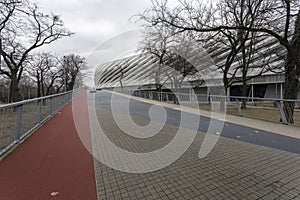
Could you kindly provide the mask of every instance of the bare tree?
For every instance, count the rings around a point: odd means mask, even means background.
[[[141,42],[139,47],[143,54],[151,55],[158,63],[154,65],[153,70],[153,74],[156,87],[157,90],[160,91],[162,90],[162,85],[163,85],[165,81],[163,79],[162,74],[163,76],[164,65],[166,61],[167,47],[168,49],[172,40],[173,33],[163,25],[151,26],[146,25],[144,28],[143,35],[144,39]]]
[[[24,64],[27,60],[30,53],[41,46],[49,44],[63,37],[70,36],[72,33],[67,30],[59,16],[53,14],[47,15],[43,14],[36,5],[29,2],[23,2],[22,8],[19,10],[15,10],[12,14],[16,20],[10,21],[9,19],[3,30],[1,36],[5,39],[2,45],[1,54],[5,63],[4,67],[0,69],[0,73],[4,75],[10,79],[10,102],[12,102],[20,100],[20,94],[18,86],[24,70]]]
[[[12,15],[17,6],[19,6],[20,2],[20,1],[1,0],[0,3],[1,8],[0,13],[0,33],[4,28],[9,19]]]
[[[187,76],[198,75],[196,68],[188,61],[191,57],[198,50],[194,48],[196,42],[191,35],[187,34],[174,34],[173,30],[168,28],[163,25],[159,26],[146,25],[144,31],[144,38],[141,43],[140,48],[143,54],[149,55],[156,60],[157,64],[153,65],[153,77],[155,81],[156,88],[158,91],[162,91],[162,87],[166,82],[170,82],[172,88],[176,90],[181,87],[182,81],[183,83]]]
[[[198,55],[202,49],[198,49],[197,43],[191,35],[185,34],[177,34],[174,38],[172,44],[168,47],[166,59],[166,65],[172,70],[166,70],[165,72],[169,79],[173,85],[173,88],[177,89],[181,88],[183,82],[185,81],[198,80],[202,78],[200,72],[201,68],[197,63],[200,59]]]
[[[9,90],[9,86],[10,84],[8,79],[4,77],[1,77],[0,75],[0,102],[4,102],[6,103],[8,102]]]
[[[35,55],[30,63],[30,73],[32,77],[35,77],[35,79],[37,86],[36,91],[37,89],[37,95],[38,97],[42,96],[46,96],[55,93],[54,89],[54,85],[58,79],[62,76],[62,70],[58,67],[60,64],[58,57],[50,53],[41,53],[43,54],[39,54]]]
[[[207,47],[211,49],[213,55],[216,50],[225,47],[226,57],[222,57],[220,61],[219,69],[223,72],[223,80],[225,91],[227,94],[227,89],[233,84],[237,82],[243,82],[242,92],[243,90],[243,96],[246,96],[247,81],[259,75],[266,70],[262,70],[254,76],[248,76],[249,62],[250,58],[252,58],[254,50],[253,48],[254,44],[254,35],[258,35],[249,31],[239,30],[220,30],[213,33],[205,33],[198,34],[198,41],[205,44],[206,48]],[[223,0],[217,4],[217,9],[221,12],[219,12],[221,17],[218,20],[223,24],[230,24],[233,26],[244,24],[248,24],[251,26],[253,25],[255,20],[259,19],[259,15],[255,16],[249,16],[249,9],[244,4],[245,0],[240,1],[228,0]],[[212,20],[216,20],[213,14],[214,10],[211,6],[210,9],[206,9],[206,18]],[[188,11],[193,13],[194,5],[187,2],[185,2],[185,7]],[[232,63],[237,62],[239,54],[242,54],[241,58],[240,66],[232,68]],[[242,80],[236,78],[236,74],[242,72]],[[149,20],[146,15],[140,15],[140,19]],[[154,25],[157,26],[168,26],[168,24],[158,23]],[[198,12],[199,18],[202,17],[202,12]],[[246,107],[246,103],[244,100],[243,107]],[[179,13],[182,11],[178,8],[177,12]],[[223,60],[227,60],[226,61],[224,66]],[[212,44],[215,48],[210,48]],[[196,10],[205,9],[200,7],[200,8]],[[252,64],[251,69],[255,68]]]
[[[68,91],[72,90],[75,87],[84,86],[84,82],[86,77],[88,77],[90,72],[85,58],[78,55],[72,54],[64,56],[61,60],[62,65],[61,66],[60,70],[63,71],[62,76],[61,78],[63,83],[65,86],[65,90]]]
[[[161,2],[157,0],[153,1],[153,6],[144,13],[146,21],[154,25],[161,24],[175,28],[177,32],[193,31],[196,32],[213,32],[233,30],[247,31],[255,33],[264,33],[276,39],[286,50],[285,77],[285,83],[284,98],[289,99],[296,99],[299,88],[300,66],[300,10],[299,1],[295,0],[252,0],[244,1],[244,7],[248,8],[249,12],[248,15],[251,20],[258,14],[260,15],[256,20],[249,24],[245,23],[236,25],[220,23],[222,15],[220,14],[220,10],[214,8],[213,4],[208,6],[198,1],[181,1],[179,6],[172,10],[167,7],[166,1]],[[289,123],[293,123],[294,104],[286,102],[285,107],[287,118]],[[290,25],[294,23],[294,26]]]
[[[28,73],[24,73],[20,81],[19,86],[21,99],[23,100],[37,97],[36,92],[36,90],[35,81],[34,81],[32,76]]]
[[[8,23],[14,12],[16,10],[21,7],[22,4],[21,1],[15,0],[17,1],[7,0],[0,0],[0,8],[1,6],[0,13],[0,67],[1,69],[2,61],[2,31],[5,27],[7,23]]]
[[[123,90],[123,82],[124,74],[127,72],[128,68],[130,65],[131,64],[128,58],[127,57],[121,65],[117,65],[119,68],[119,81],[122,92]]]

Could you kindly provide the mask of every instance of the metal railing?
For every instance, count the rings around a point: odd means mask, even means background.
[[[226,96],[216,95],[198,94],[194,95],[186,93],[175,93],[177,94],[167,92],[147,91],[143,90],[131,91],[119,91],[126,94],[153,100],[162,101],[172,103],[180,103],[186,106],[193,107],[197,107],[202,110],[213,111],[218,111],[221,109],[225,110],[227,114],[235,115],[258,119],[270,121],[275,122],[279,122],[284,124],[292,124],[300,126],[300,100],[290,100],[284,99],[264,98],[246,97],[234,96]],[[246,109],[242,106],[243,101],[246,102]],[[291,123],[291,119],[288,119],[288,116],[293,116],[293,122]],[[221,104],[226,108],[219,108]],[[224,104],[220,103],[223,102]]]
[[[57,112],[65,105],[72,100],[73,96],[77,94],[79,90],[76,90],[68,92],[47,96],[8,104],[0,105],[0,157],[6,152],[13,146],[21,141],[30,134],[43,123],[50,118]]]

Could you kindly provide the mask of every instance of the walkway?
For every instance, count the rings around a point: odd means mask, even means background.
[[[166,123],[162,123],[162,117],[159,110],[151,110],[151,105],[162,103],[130,100],[130,115],[123,111],[129,98],[121,95],[114,96],[114,100],[119,106],[113,112],[111,93],[104,91],[95,93],[89,94],[82,93],[74,100],[76,111],[72,113],[72,105],[69,104],[38,130],[0,163],[0,199],[10,200],[19,199],[61,199],[65,200],[84,199],[90,200],[98,199],[225,199],[300,199],[300,139],[293,137],[272,133],[268,128],[248,127],[237,121],[227,122],[217,143],[211,152],[205,158],[199,159],[199,150],[205,137],[204,133],[210,121],[208,117],[200,117],[200,124],[193,128],[192,123],[196,115],[192,112],[186,112],[184,116],[189,119],[182,130],[186,131],[184,136],[179,139],[174,149],[170,148],[165,152],[168,157],[162,160],[161,154],[154,154],[169,144],[178,134],[180,119],[180,110],[168,108],[164,109],[167,116]],[[190,137],[189,132],[196,132],[189,148],[175,161],[163,168],[145,173],[140,172],[167,162],[182,148]],[[116,123],[115,119],[126,120],[132,120],[137,124],[148,127],[135,132],[139,138],[129,134]],[[124,149],[125,154],[133,152],[134,155],[143,154],[135,159],[118,154],[118,149]],[[162,127],[154,136],[147,137],[156,127]],[[151,125],[149,110],[154,120],[154,126],[147,126]],[[130,124],[125,124],[125,128],[132,128]],[[96,159],[91,156],[89,151],[93,153]],[[147,155],[152,155],[144,162]],[[77,126],[75,130],[74,118]],[[112,149],[110,143],[114,144]]]
[[[82,144],[77,134],[73,120],[72,111],[72,104],[70,103],[20,145],[8,156],[0,162],[0,200],[35,200],[58,199],[70,200],[97,199],[96,194],[96,188],[93,163],[92,157]],[[86,141],[90,141],[90,136],[88,124],[88,117],[86,97],[86,93],[82,93],[74,99],[82,106],[78,108],[81,112],[84,126],[86,126]]]
[[[299,150],[300,140],[282,135],[260,130],[258,134],[254,132],[256,128],[246,127],[242,125],[230,123],[224,129],[216,145],[209,155],[202,159],[197,156],[205,135],[200,131],[208,125],[207,118],[202,118],[199,127],[199,131],[190,147],[179,159],[166,167],[158,170],[146,173],[127,173],[128,166],[135,166],[137,170],[145,170],[148,166],[138,161],[131,160],[127,161],[118,156],[113,152],[109,151],[102,158],[102,162],[96,161],[95,165],[98,195],[99,199],[252,199],[300,199],[300,154],[292,152]],[[147,138],[135,138],[125,133],[115,122],[116,116],[120,119],[132,118],[138,125],[145,126],[150,123],[148,112],[152,105],[140,101],[132,100],[129,107],[131,116],[125,114],[119,106],[112,115],[111,98],[111,93],[103,91],[96,94],[95,102],[91,100],[89,105],[95,103],[98,123],[106,135],[116,146],[129,152],[142,153],[152,152],[160,149],[172,141],[178,130],[178,110],[166,109],[167,121],[162,130],[154,136]],[[94,153],[97,157],[103,153],[108,146],[104,136],[100,136],[99,127],[92,129]],[[126,106],[126,96],[116,95],[114,100],[120,105]],[[117,170],[104,165],[103,161],[107,163],[122,164],[115,166],[125,171]],[[149,160],[148,165],[162,161],[157,157]],[[178,143],[179,148],[183,143]],[[245,142],[241,139],[250,140]],[[281,150],[283,147],[286,151]]]

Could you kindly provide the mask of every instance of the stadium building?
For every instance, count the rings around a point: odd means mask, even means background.
[[[284,73],[284,60],[283,52],[286,50],[273,39],[266,38],[256,42],[256,46],[257,52],[252,56],[250,66],[247,73],[247,77],[254,77],[247,81],[248,88],[247,93],[248,97],[271,98],[282,99],[284,91],[283,85],[285,80]],[[97,67],[95,75],[95,83],[96,89],[108,88],[117,88],[141,90],[156,90],[157,77],[156,77],[158,61],[154,56],[148,55],[139,54],[126,57],[102,64]],[[197,67],[198,73],[193,75],[187,75],[176,90],[184,93],[188,93],[193,89],[196,94],[209,94],[208,87],[219,85],[222,81],[223,74],[221,68],[225,63],[228,52],[228,48],[222,48],[211,45],[206,49],[195,50],[197,53],[192,60],[210,60],[212,62],[199,62],[195,61],[196,65],[202,65]],[[228,88],[227,95],[234,96],[242,96],[241,88],[242,82],[239,81],[242,77],[240,69],[236,73],[231,70],[228,76],[235,73],[234,83]],[[175,87],[170,78],[165,75],[167,73],[161,73],[161,76],[165,76],[159,82],[164,84],[163,90],[170,91],[167,89]],[[231,69],[236,70],[240,65],[237,58],[232,64]],[[300,91],[297,98],[300,99]]]

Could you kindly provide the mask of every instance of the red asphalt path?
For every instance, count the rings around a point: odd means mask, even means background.
[[[25,141],[16,148],[13,152],[0,162],[0,200],[55,200],[59,199],[68,200],[90,200],[97,199],[95,178],[94,171],[93,158],[83,145],[77,133],[73,119],[72,112],[72,104],[70,103],[51,119],[41,127]],[[76,109],[80,109],[80,113],[82,118],[81,122],[86,128],[86,135],[82,136],[91,149],[91,141],[88,116],[86,92],[82,92],[72,101],[76,101],[76,105],[81,105]],[[60,192],[55,196],[51,196],[51,192]]]

